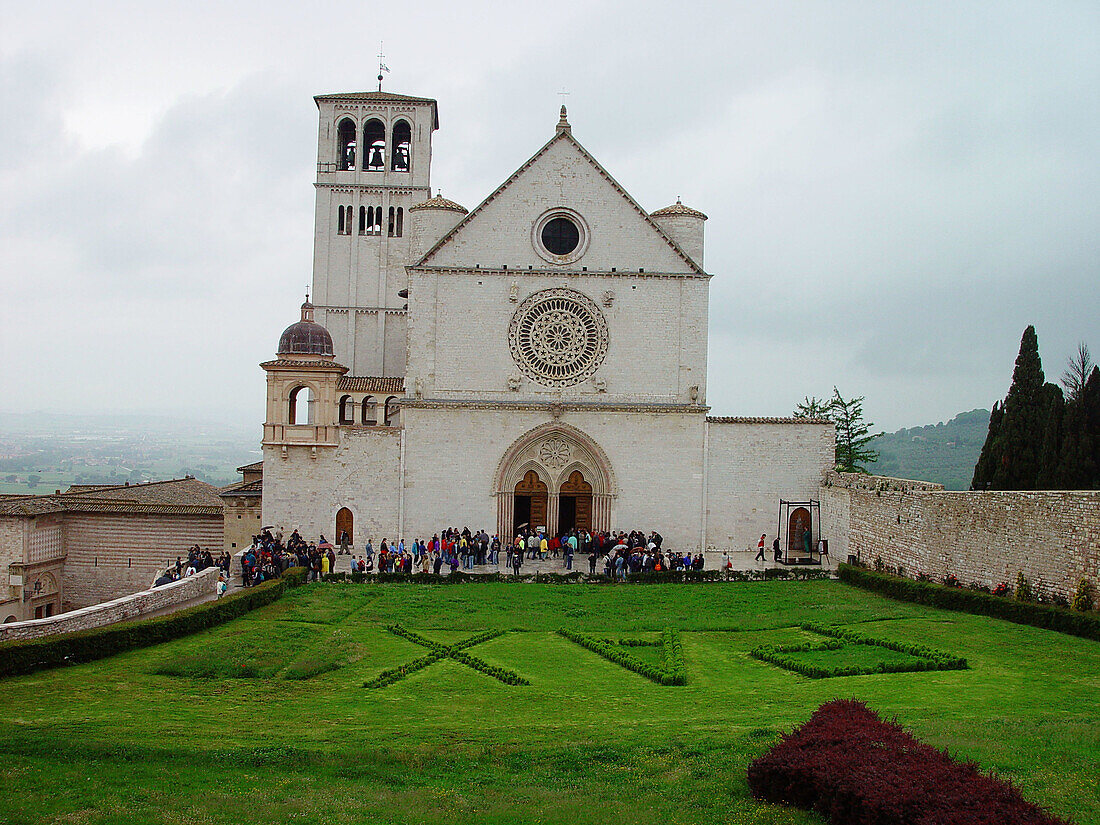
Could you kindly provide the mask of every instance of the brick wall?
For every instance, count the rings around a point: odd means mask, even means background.
[[[67,554],[64,583],[66,601],[74,607],[91,605],[148,587],[158,571],[163,569],[178,556],[186,557],[188,548],[196,544],[216,555],[223,547],[223,516],[143,515],[88,513],[71,513],[66,517],[65,540]]]
[[[879,557],[887,567],[902,567],[907,575],[927,574],[939,580],[950,573],[963,582],[993,586],[1004,581],[1013,586],[1020,571],[1045,593],[1058,593],[1070,599],[1082,577],[1096,582],[1100,573],[1100,491],[1040,491],[950,492],[926,483],[829,473],[821,497],[830,502],[829,514],[835,521],[843,512],[843,498],[848,498],[847,546],[835,556],[855,554],[865,563],[873,564]]]
[[[218,576],[218,568],[209,568],[191,577],[160,587],[130,594],[116,599],[48,618],[0,624],[0,641],[30,639],[65,632],[75,632],[135,618],[194,600],[213,593]]]

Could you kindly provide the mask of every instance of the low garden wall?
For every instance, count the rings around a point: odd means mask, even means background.
[[[821,489],[823,522],[828,534],[837,536],[830,548],[838,560],[853,554],[863,565],[879,567],[911,577],[923,574],[939,582],[951,575],[964,584],[978,584],[993,588],[1004,582],[1014,587],[1021,571],[1038,596],[1072,599],[1082,578],[1096,585],[1100,571],[1100,491],[1027,491],[949,492],[934,484],[851,474],[828,473]]]
[[[137,618],[171,607],[183,604],[214,593],[220,568],[212,567],[175,582],[141,591],[109,601],[45,618],[0,624],[0,641],[32,639],[55,634],[86,630],[126,620]]]

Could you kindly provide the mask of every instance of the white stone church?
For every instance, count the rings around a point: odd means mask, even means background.
[[[471,211],[430,191],[432,139],[440,124],[435,100],[383,92],[320,95],[313,295],[302,307],[302,319],[282,333],[276,359],[264,363],[268,389],[263,441],[263,522],[335,541],[344,529],[357,545],[369,539],[428,538],[449,525],[511,536],[522,524],[560,532],[576,527],[594,530],[658,530],[673,549],[743,549],[778,530],[780,500],[807,502],[818,496],[823,472],[833,466],[833,429],[829,423],[776,418],[710,417],[707,399],[709,273],[704,268],[704,214],[680,203],[648,213],[575,138],[564,108],[549,140]]]

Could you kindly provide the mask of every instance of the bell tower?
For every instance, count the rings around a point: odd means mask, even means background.
[[[348,366],[352,376],[405,376],[407,325],[406,301],[399,293],[408,286],[404,267],[413,262],[409,208],[430,199],[431,140],[439,124],[436,100],[376,91],[321,95],[314,98],[319,112],[313,291],[317,321],[331,332],[336,360]]]

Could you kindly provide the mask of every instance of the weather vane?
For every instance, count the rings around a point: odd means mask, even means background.
[[[383,73],[387,73],[391,72],[384,62],[383,42],[380,40],[380,51],[378,56],[379,60],[379,72],[377,77],[378,83],[378,91],[381,93],[382,89]]]

